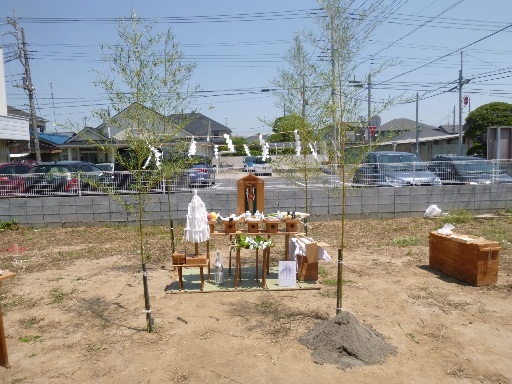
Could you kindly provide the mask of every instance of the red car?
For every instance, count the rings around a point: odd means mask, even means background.
[[[33,164],[29,163],[13,162],[8,163],[0,163],[0,196],[9,196],[21,192],[21,183],[24,177],[23,175],[28,173],[34,166]]]

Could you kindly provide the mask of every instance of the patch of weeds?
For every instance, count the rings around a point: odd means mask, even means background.
[[[25,377],[23,378],[17,378],[12,380],[11,382],[12,384],[23,383],[27,378]]]
[[[406,333],[402,327],[400,323],[398,323],[399,326],[402,331],[406,337],[410,338],[413,341],[418,344],[419,344],[419,342],[416,337],[416,335],[412,332],[408,332]]]
[[[441,228],[444,224],[448,223],[453,224],[461,224],[468,223],[474,220],[474,217],[469,211],[465,210],[454,210],[449,212],[450,213],[446,216],[442,216],[440,220],[440,223],[442,223]]]
[[[31,317],[25,318],[20,319],[20,323],[22,327],[26,329],[31,328],[36,325],[42,322],[44,320],[35,316],[33,316]]]
[[[42,341],[43,336],[39,335],[26,335],[28,336],[23,336],[19,338],[19,341],[25,343],[30,343],[35,342]]]
[[[324,289],[325,290],[321,290],[319,293],[320,296],[326,298],[332,298],[337,297],[337,290],[335,289]]]
[[[402,247],[416,246],[421,245],[422,242],[420,238],[416,236],[408,236],[404,237],[400,237],[393,239],[393,244]]]
[[[94,354],[99,352],[104,349],[105,349],[102,345],[102,344],[98,342],[99,343],[94,343],[87,346],[86,351],[87,353]]]
[[[480,306],[477,311],[479,312],[477,313],[484,314],[488,314],[491,312],[488,309],[483,306]]]
[[[22,296],[16,296],[10,300],[2,302],[2,309],[8,311],[14,308],[19,309],[23,309],[36,307],[39,303],[40,304],[39,300],[35,299],[28,299]]]
[[[268,311],[274,309],[275,307],[275,303],[270,301],[263,301],[257,304],[256,305],[257,308],[260,309]]]
[[[320,267],[318,270],[318,275],[323,278],[327,277],[328,276],[328,272],[324,267]]]
[[[460,365],[455,363],[451,363],[445,370],[445,373],[450,376],[460,378],[465,378],[470,377],[469,373],[468,372],[465,368]]]
[[[65,298],[67,295],[63,290],[62,288],[55,288],[50,291],[51,302],[52,304],[59,303],[63,302]]]
[[[64,279],[64,277],[59,276],[48,280],[50,282],[56,282]]]
[[[37,354],[36,353],[32,353],[28,355],[29,358],[33,358],[37,356]]]
[[[15,219],[8,221],[0,221],[0,230],[18,230],[22,227],[21,226]]]
[[[76,278],[72,281],[82,281],[86,280],[86,278],[81,276],[80,276]]]
[[[177,368],[176,367],[172,375],[172,380],[177,383],[184,382],[188,380],[188,374],[185,372],[181,371],[181,369]]]
[[[321,281],[321,283],[330,286],[337,286],[337,279],[331,278],[326,278]],[[345,284],[345,281],[342,281],[342,284]]]

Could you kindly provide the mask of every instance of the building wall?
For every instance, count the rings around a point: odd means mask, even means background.
[[[430,205],[435,204],[443,211],[464,209],[476,213],[493,212],[497,210],[512,209],[512,185],[464,185],[433,187],[369,188],[347,189],[345,209],[346,219],[415,217],[424,215],[425,211]],[[44,227],[63,226],[67,227],[121,224],[137,224],[137,215],[126,212],[120,204],[107,196],[72,196],[60,197],[0,198],[0,221],[16,220],[21,224],[32,227]],[[151,201],[146,207],[144,221],[149,224],[169,225],[169,210],[173,219],[177,222],[185,223],[189,203],[193,193],[175,193],[171,196],[171,208],[169,209],[167,195],[152,195]],[[311,221],[340,219],[342,210],[339,192],[312,189],[310,203]],[[301,190],[265,190],[265,212],[288,211],[305,212],[305,196]],[[236,191],[199,190],[198,194],[205,203],[207,210],[219,212],[224,216],[237,212]],[[134,201],[132,196],[121,196],[126,202]]]

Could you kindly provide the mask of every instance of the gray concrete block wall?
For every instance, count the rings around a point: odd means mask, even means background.
[[[456,185],[452,186],[417,188],[347,188],[344,211],[348,219],[369,218],[384,218],[422,216],[429,205],[435,204],[444,211],[463,209],[475,212],[487,212],[512,208],[512,185]],[[138,220],[138,212],[128,212],[117,200],[107,196],[65,196],[59,197],[0,198],[0,221],[16,220],[22,224],[36,227],[53,226],[79,226],[115,224],[136,224]],[[312,190],[309,201],[311,220],[339,219],[342,211],[342,200],[338,190]],[[265,213],[280,211],[305,211],[305,198],[303,190],[266,190]],[[213,210],[224,216],[237,212],[237,200],[236,191],[204,190],[198,192],[208,211]],[[146,223],[167,225],[169,221],[168,195],[150,195],[143,218]],[[170,197],[172,218],[176,223],[185,222],[192,193],[172,193]],[[120,196],[123,202],[134,204],[137,200],[133,195]]]

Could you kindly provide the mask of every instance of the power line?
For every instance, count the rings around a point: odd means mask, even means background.
[[[511,27],[512,27],[512,24],[510,24],[492,33],[465,46],[457,49],[449,53],[435,59],[427,63],[415,68],[405,72],[392,78],[387,80],[387,81],[391,81],[402,76],[413,72],[417,70],[425,67],[436,62],[453,54],[461,51],[488,38],[493,36]]]

